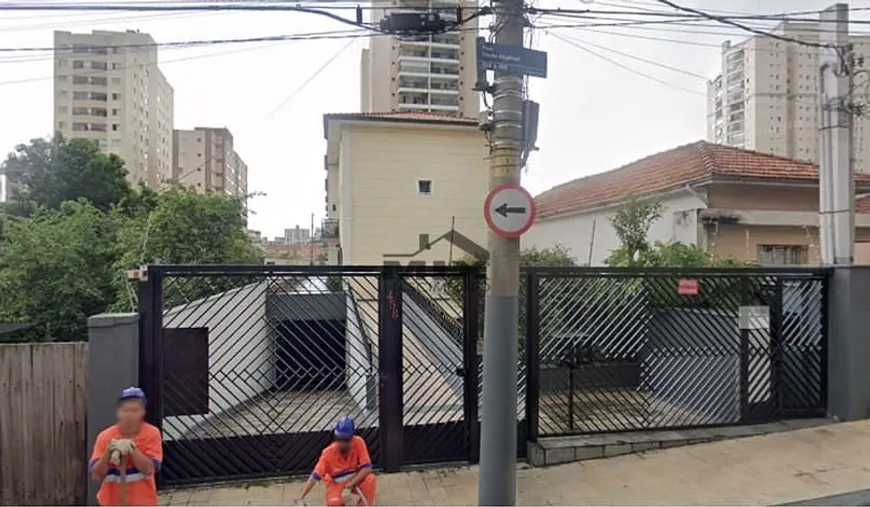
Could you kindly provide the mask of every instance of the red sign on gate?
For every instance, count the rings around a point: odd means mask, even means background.
[[[699,283],[697,279],[681,279],[678,281],[677,294],[685,296],[694,296],[698,295],[699,291]]]

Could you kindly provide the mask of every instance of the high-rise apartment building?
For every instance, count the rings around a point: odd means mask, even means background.
[[[173,134],[172,177],[173,182],[187,187],[191,187],[202,193],[210,192],[244,198],[248,193],[248,167],[235,150],[233,136],[227,128],[196,127],[191,130],[175,130]]]
[[[370,48],[362,50],[361,67],[361,104],[363,112],[385,112],[392,111],[429,112],[477,119],[480,110],[479,93],[472,90],[476,81],[476,38],[478,34],[478,18],[466,22],[458,32],[428,36],[374,37],[370,39]],[[389,13],[409,9],[431,9],[437,11],[443,19],[455,22],[460,0],[374,0],[371,14],[374,21],[384,18]],[[464,11],[470,14],[477,8],[477,3],[461,0]]]
[[[818,113],[819,53],[818,48],[756,35],[734,46],[727,40],[722,47],[721,74],[707,84],[707,139],[712,142],[818,163],[819,151]],[[860,172],[869,171],[867,155],[870,144],[870,127],[865,119],[856,118],[854,126],[853,150],[855,169]],[[804,22],[784,22],[772,31],[789,38],[818,43],[819,23]],[[870,56],[870,36],[851,36],[851,40],[857,55]]]
[[[96,30],[89,34],[58,31],[54,32],[54,130],[68,139],[79,138],[94,140],[107,152],[118,155],[124,160],[131,182],[143,182],[156,189],[172,175],[172,144],[174,91],[158,67],[157,47],[152,36],[136,31],[117,32]]]

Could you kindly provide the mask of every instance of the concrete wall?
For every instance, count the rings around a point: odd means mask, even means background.
[[[584,264],[589,260],[590,244],[592,251],[590,266],[602,266],[612,250],[619,247],[619,242],[610,221],[618,206],[610,206],[585,212],[538,219],[532,227],[522,238],[522,248],[547,248],[560,244],[570,249],[571,254],[579,263]],[[686,191],[663,196],[658,198],[664,207],[662,218],[652,224],[649,231],[648,238],[651,243],[657,241],[678,241],[688,244],[698,244],[699,239],[698,226],[694,210],[706,207],[702,201],[693,194]]]
[[[201,415],[165,417],[164,422],[164,438],[169,439],[179,438],[209,417],[215,416],[246,402],[255,396],[271,388],[275,380],[275,356],[271,348],[274,338],[267,318],[266,283],[257,283],[166,310],[163,317],[163,328],[207,327],[209,331],[209,415]],[[170,378],[165,381],[170,384],[174,380]]]
[[[870,309],[870,267],[841,267],[835,269],[830,281],[828,326],[830,347],[828,355],[828,367],[829,377],[828,386],[829,414],[840,420],[856,420],[870,417],[870,371],[867,367],[867,359],[870,355]]]
[[[104,429],[116,422],[116,403],[119,395],[124,388],[139,384],[139,315],[134,313],[124,314],[104,314],[93,316],[88,319],[89,335],[88,351],[87,432],[87,450],[89,458],[98,434]],[[96,505],[96,494],[99,485],[85,477],[88,485],[87,505]]]

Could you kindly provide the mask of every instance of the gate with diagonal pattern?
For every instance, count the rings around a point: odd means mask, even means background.
[[[478,350],[483,310],[484,273],[471,267],[375,266],[184,266],[156,265],[140,283],[140,382],[149,395],[148,418],[164,431],[165,457],[160,483],[168,485],[309,473],[331,434],[332,426],[340,416],[352,416],[369,446],[375,466],[392,472],[410,465],[478,461],[481,367]],[[524,268],[521,275],[517,393],[519,453],[540,437],[745,424],[824,415],[827,405],[827,271],[819,269],[726,269],[670,270],[590,268]]]
[[[141,339],[141,382],[149,395],[149,419],[163,430],[166,462],[160,478],[163,485],[308,473],[331,438],[332,426],[340,416],[351,415],[368,443],[375,466],[392,471],[416,464],[476,461],[477,446],[479,370],[477,366],[477,272],[469,268],[403,267],[175,266],[149,266],[147,279],[140,284]]]

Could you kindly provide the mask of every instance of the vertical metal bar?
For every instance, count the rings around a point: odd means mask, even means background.
[[[479,366],[477,348],[477,344],[479,337],[479,318],[480,290],[477,267],[470,267],[463,277],[463,349],[464,387],[464,414],[469,447],[469,463],[475,463],[479,462],[479,443],[480,435],[479,412]]]
[[[398,269],[394,267],[385,267],[379,278],[379,352],[378,357],[380,377],[379,413],[380,444],[383,467],[386,471],[398,471],[403,464],[404,457],[403,408],[402,347],[402,282]]]
[[[140,281],[139,288],[139,387],[145,391],[147,397],[146,420],[162,431],[163,413],[163,394],[165,378],[163,371],[163,345],[162,341],[163,313],[163,287],[164,271],[157,266],[149,266],[147,270],[148,275],[147,280]],[[156,480],[158,488],[163,485],[163,474],[157,474]]]
[[[162,429],[163,412],[163,392],[164,388],[163,363],[162,325],[163,317],[163,284],[164,272],[157,266],[148,266],[148,279],[140,282],[139,287],[140,338],[139,345],[139,379],[140,386],[146,393],[148,402],[147,409],[147,421],[155,426]]]
[[[820,394],[821,408],[826,414],[828,409],[829,355],[830,338],[829,331],[829,296],[830,280],[831,272],[826,272],[821,280],[820,330],[821,334],[820,341]]]
[[[750,411],[749,394],[749,366],[750,358],[749,335],[749,331],[740,321],[739,369],[741,423],[748,423],[751,417]],[[740,282],[741,288],[741,306],[748,306],[750,303],[750,287],[748,275],[743,275]]]
[[[777,275],[775,285],[775,293],[771,315],[771,328],[770,332],[771,344],[771,392],[774,414],[777,418],[782,416],[784,409],[784,370],[785,366],[784,355],[783,319],[784,315],[783,305],[784,297],[783,278]]]
[[[568,363],[569,386],[568,399],[568,417],[569,423],[568,428],[569,432],[573,432],[575,427],[574,422],[575,417],[574,414],[574,400],[575,378],[575,366],[573,360]]]
[[[540,324],[539,313],[540,309],[539,288],[539,274],[530,271],[526,276],[526,311],[525,326],[526,332],[525,341],[526,387],[525,414],[527,429],[527,441],[532,442],[537,442],[539,437],[540,394]]]

